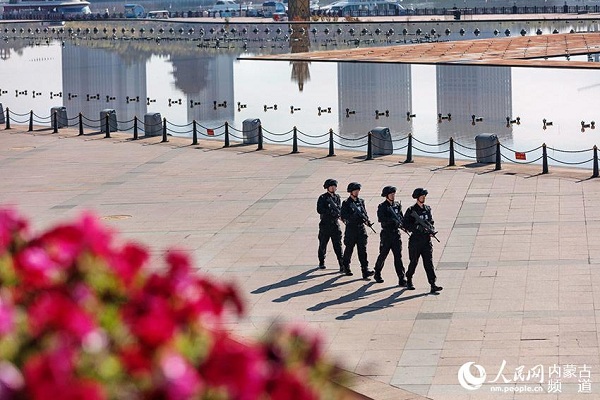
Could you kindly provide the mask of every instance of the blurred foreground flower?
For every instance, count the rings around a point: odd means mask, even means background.
[[[62,399],[185,399],[296,400],[348,398],[346,392],[330,380],[339,376],[339,370],[323,357],[318,339],[296,328],[276,327],[263,341],[249,344],[241,342],[219,327],[226,309],[240,316],[244,311],[236,288],[201,275],[193,268],[187,255],[177,250],[168,251],[165,258],[166,269],[149,268],[146,264],[149,258],[147,250],[135,243],[115,244],[115,235],[89,213],[69,224],[56,226],[38,235],[30,236],[27,221],[12,209],[0,209],[0,399],[45,399],[54,395]]]

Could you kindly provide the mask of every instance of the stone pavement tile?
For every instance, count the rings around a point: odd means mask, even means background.
[[[429,349],[421,350],[405,349],[402,353],[400,359],[397,364],[397,366],[413,367],[414,366],[433,366],[437,365],[440,357],[441,350],[437,349]]]

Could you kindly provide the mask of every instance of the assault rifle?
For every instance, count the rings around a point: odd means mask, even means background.
[[[353,212],[357,213],[362,220],[364,224],[370,228],[374,233],[378,233],[374,230],[373,226],[373,223],[369,220],[366,214],[360,209],[356,205],[354,201],[350,201],[350,207],[352,208]]]
[[[441,241],[436,237],[436,236],[438,232],[434,230],[433,226],[430,222],[420,218],[419,214],[416,211],[412,210],[411,215],[415,220],[415,222],[423,228],[425,232],[434,238],[439,242]]]
[[[333,200],[332,196],[327,196],[327,201],[329,205],[331,210],[335,213],[335,217],[338,218],[340,217],[341,213],[341,207],[336,204]]]
[[[393,210],[392,207],[388,207],[388,210],[392,217],[398,224],[399,229],[410,235],[409,233],[403,226],[402,218],[397,215]],[[396,203],[392,204],[395,205],[395,204]]]

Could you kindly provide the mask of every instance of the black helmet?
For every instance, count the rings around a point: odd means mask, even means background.
[[[412,197],[413,199],[417,199],[419,197],[423,195],[427,195],[428,193],[428,191],[426,189],[422,188],[416,188],[413,192]]]
[[[326,190],[329,186],[336,186],[336,188],[338,184],[337,180],[333,179],[326,179],[323,185],[323,186]]]
[[[382,190],[381,196],[383,197],[387,197],[388,195],[392,193],[396,193],[397,190],[396,187],[392,186],[385,186]]]
[[[347,188],[347,192],[349,192],[349,193],[355,190],[360,190],[361,188],[361,184],[356,182],[352,182],[350,183],[349,183]]]

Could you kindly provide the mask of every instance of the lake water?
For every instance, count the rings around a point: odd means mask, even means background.
[[[345,146],[364,152],[365,134],[375,127],[390,127],[397,154],[405,154],[405,136],[411,132],[416,141],[413,153],[447,157],[448,140],[451,136],[459,145],[455,148],[467,157],[474,156],[475,136],[484,133],[496,134],[506,149],[502,153],[514,160],[514,151],[526,152],[546,143],[549,148],[568,151],[549,150],[549,155],[557,160],[576,163],[591,159],[592,152],[576,153],[571,151],[591,149],[599,140],[600,129],[582,129],[581,123],[599,120],[600,73],[593,69],[527,68],[349,63],[260,61],[242,60],[245,55],[291,52],[353,47],[357,38],[360,46],[400,45],[423,38],[414,33],[418,28],[425,34],[435,29],[441,40],[473,39],[475,26],[480,32],[478,37],[503,36],[506,29],[514,33],[526,28],[529,35],[539,29],[548,35],[552,31],[598,31],[597,22],[508,22],[463,23],[437,22],[426,24],[316,24],[288,31],[288,25],[269,25],[269,33],[264,32],[265,25],[146,23],[121,27],[122,22],[107,23],[83,22],[62,28],[73,30],[73,36],[47,33],[37,24],[1,25],[5,36],[0,46],[0,103],[10,108],[15,123],[27,124],[30,109],[36,116],[36,122],[49,123],[50,108],[65,106],[71,125],[80,111],[86,118],[86,126],[99,126],[100,111],[114,108],[121,130],[131,131],[133,116],[143,119],[147,113],[158,113],[169,121],[169,134],[191,136],[190,122],[197,120],[201,136],[212,128],[218,137],[225,121],[231,123],[233,135],[240,135],[244,120],[259,118],[265,130],[265,141],[279,142],[291,139],[291,129],[296,125],[302,142],[327,147],[325,134],[331,129],[336,133],[336,147]],[[542,155],[539,150],[526,154],[528,162]],[[589,62],[598,63],[598,55],[590,55]],[[146,32],[141,35],[139,26],[145,26]],[[439,120],[439,114],[452,118]],[[94,28],[98,34],[84,32]],[[590,162],[580,165],[590,169]],[[347,32],[354,27],[354,36]]]

